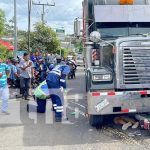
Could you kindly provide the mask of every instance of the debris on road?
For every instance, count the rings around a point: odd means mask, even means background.
[[[120,117],[115,117],[114,119],[114,123],[120,125],[122,125],[122,130],[126,130],[130,127],[132,126],[132,129],[134,129],[138,128],[139,124],[140,123],[135,120],[126,116],[118,116]]]
[[[149,114],[139,114],[135,115],[135,117],[138,121],[139,120],[140,127],[143,129],[150,131],[150,119]]]
[[[76,114],[76,112],[72,112],[69,114],[74,115]]]
[[[134,131],[136,132],[131,132],[127,135],[130,137],[141,136],[141,132],[139,131]]]

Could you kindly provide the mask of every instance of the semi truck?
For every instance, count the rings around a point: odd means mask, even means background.
[[[83,40],[85,60],[85,67],[86,65],[85,74],[86,86],[88,109],[89,121],[92,126],[96,126],[102,124],[104,117],[109,115],[137,113],[145,113],[150,112],[150,35],[150,18],[149,20],[150,12],[150,6],[149,0],[83,0]],[[101,37],[98,42],[94,42],[90,40],[90,34],[94,31],[100,33]]]

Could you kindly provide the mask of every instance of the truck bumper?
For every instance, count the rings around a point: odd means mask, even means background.
[[[133,113],[137,113],[150,112],[150,91],[127,91],[123,92],[89,92],[87,97],[88,103],[88,113],[92,115],[101,115],[116,114]]]

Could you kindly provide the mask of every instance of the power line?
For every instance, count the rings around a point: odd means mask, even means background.
[[[41,19],[44,24],[45,9],[45,6],[51,6],[49,7],[54,6],[55,6],[55,1],[53,4],[47,3],[49,2],[45,3],[39,3],[41,2],[37,3],[36,3],[32,1],[32,3],[33,5],[42,6],[42,10]]]

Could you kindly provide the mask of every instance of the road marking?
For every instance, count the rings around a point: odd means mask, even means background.
[[[70,101],[70,103],[76,104],[77,105],[85,109],[86,109],[86,107],[78,103]]]
[[[85,115],[86,113],[79,110],[79,112],[78,110],[79,114],[85,117]],[[67,108],[73,111],[75,111],[75,109],[69,106]]]

